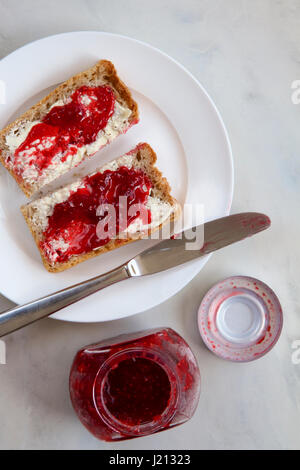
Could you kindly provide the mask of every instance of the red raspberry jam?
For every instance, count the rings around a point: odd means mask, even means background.
[[[162,328],[124,335],[82,348],[76,355],[70,372],[70,395],[73,406],[80,420],[93,435],[102,440],[109,441],[117,441],[152,434],[182,424],[192,417],[197,406],[200,392],[200,375],[195,356],[183,338],[170,328]]]
[[[115,368],[110,370],[107,375],[103,385],[103,400],[109,413],[117,420],[126,425],[133,426],[142,425],[158,419],[168,406],[171,394],[171,386],[169,377],[167,373],[161,365],[151,359],[139,355],[127,356],[121,361],[119,361]]]
[[[104,245],[112,238],[124,230],[138,217],[143,218],[143,223],[147,224],[151,222],[151,212],[145,207],[152,184],[146,174],[140,170],[123,166],[114,171],[108,170],[84,178],[83,183],[76,191],[72,192],[66,201],[56,204],[52,214],[48,219],[48,226],[44,232],[40,247],[50,262],[63,262],[68,260],[71,256],[85,253]],[[111,225],[112,231],[107,227],[99,239],[98,223],[107,220],[107,204],[112,205],[115,211],[115,220]],[[126,205],[122,197],[122,196],[126,198]],[[137,210],[132,210],[134,205]]]
[[[41,122],[33,126],[25,140],[15,151],[14,165],[15,173],[21,177],[26,166],[31,166],[40,173],[52,163],[54,158],[59,156],[59,161],[64,162],[68,156],[76,154],[78,148],[91,143],[95,141],[99,131],[105,128],[109,119],[112,115],[114,110],[115,98],[112,89],[107,86],[92,87],[82,86],[73,93],[65,105],[53,107],[43,118]]]

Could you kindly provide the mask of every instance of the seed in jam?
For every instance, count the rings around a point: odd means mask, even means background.
[[[48,219],[48,225],[43,235],[40,247],[50,262],[65,262],[72,256],[88,252],[108,243],[110,239],[126,229],[136,218],[141,217],[144,224],[149,224],[151,220],[151,212],[145,205],[147,201],[152,184],[146,174],[142,170],[123,166],[114,171],[108,170],[85,177],[81,186],[75,191],[71,193],[68,199],[55,205],[52,215]],[[99,238],[98,224],[102,221],[105,226],[107,214],[106,205],[111,205],[115,212],[115,220],[113,224],[113,233],[109,233],[109,227],[103,231],[103,236]],[[126,198],[127,208],[122,207],[122,196]],[[136,205],[140,210],[129,210]],[[103,212],[98,210],[104,208]]]
[[[167,406],[170,398],[171,388],[170,382],[167,374],[163,368],[157,363],[151,360],[137,357],[133,357],[122,361],[108,373],[104,385],[103,399],[110,413],[118,420],[128,425],[138,425],[147,423],[159,418]]]
[[[61,106],[54,106],[43,118],[40,122],[33,126],[23,143],[15,150],[14,157],[14,169],[17,175],[22,176],[25,167],[32,166],[40,175],[43,170],[51,165],[56,157],[60,162],[64,162],[68,156],[76,154],[79,148],[95,141],[100,130],[105,128],[109,119],[113,114],[115,102],[115,98],[112,89],[107,86],[92,87],[82,86],[75,91],[69,98],[68,102]]]

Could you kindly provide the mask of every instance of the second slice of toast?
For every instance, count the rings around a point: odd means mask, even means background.
[[[161,228],[164,224],[176,220],[180,214],[180,206],[170,193],[170,187],[167,181],[155,166],[156,154],[148,144],[142,143],[128,153],[102,167],[95,172],[50,194],[23,206],[21,210],[34,238],[46,269],[51,272],[57,272],[62,271],[90,258],[122,246],[128,243],[142,238]],[[114,221],[117,228],[114,234],[110,235],[109,222]],[[120,208],[124,201],[127,205],[125,211],[127,218],[125,222]],[[104,232],[104,239],[99,231],[99,223],[104,223],[100,227]],[[116,208],[115,214],[109,210]]]

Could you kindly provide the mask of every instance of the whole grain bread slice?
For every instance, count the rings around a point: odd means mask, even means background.
[[[150,180],[152,185],[151,192],[151,198],[166,205],[169,209],[168,216],[157,223],[157,225],[149,228],[131,233],[122,234],[111,240],[106,244],[92,251],[78,255],[73,255],[68,261],[59,263],[55,262],[51,263],[41,248],[41,243],[43,239],[43,234],[45,218],[45,207],[47,208],[46,213],[48,213],[46,223],[49,215],[53,212],[54,202],[57,198],[61,201],[66,200],[71,191],[78,187],[84,178],[81,179],[56,191],[51,194],[25,205],[21,207],[21,211],[33,236],[40,253],[44,265],[49,272],[59,272],[67,269],[81,262],[127,244],[131,242],[148,236],[155,231],[161,229],[163,225],[175,221],[181,215],[181,209],[179,203],[171,196],[169,184],[160,171],[154,166],[157,159],[156,155],[152,148],[147,143],[141,143],[129,152],[92,173],[102,172],[108,169],[116,169],[121,166],[133,167],[141,170],[147,175]]]
[[[34,183],[29,182],[19,177],[15,172],[7,158],[11,157],[9,148],[6,142],[6,138],[12,131],[16,134],[23,128],[25,123],[39,121],[46,115],[51,107],[59,100],[65,100],[78,88],[84,85],[89,86],[97,86],[106,85],[112,88],[116,100],[120,105],[129,109],[131,113],[124,129],[120,133],[126,132],[132,125],[137,123],[139,119],[137,103],[133,99],[131,94],[128,88],[120,79],[113,64],[107,60],[99,60],[93,67],[74,76],[61,84],[45,97],[25,112],[13,122],[4,128],[0,133],[0,161],[8,170],[15,179],[20,187],[27,196],[30,197],[41,188],[44,184]],[[77,165],[87,158],[88,155],[84,155],[80,162],[70,166],[66,171]],[[55,178],[55,172],[53,172],[52,182]],[[48,180],[45,184],[49,184]]]

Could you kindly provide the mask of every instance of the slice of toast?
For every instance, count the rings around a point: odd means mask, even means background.
[[[179,203],[170,195],[170,186],[159,170],[154,166],[157,158],[152,148],[147,143],[142,143],[128,153],[105,165],[91,174],[30,203],[21,207],[22,213],[31,231],[41,255],[44,265],[48,271],[53,272],[62,271],[90,258],[122,246],[128,243],[146,237],[167,223],[171,223],[178,218],[181,212]],[[76,214],[70,223],[71,230],[78,226],[82,227],[76,213],[77,209],[82,203],[82,199],[76,199],[80,192],[92,187],[90,178],[99,174],[101,178],[114,172],[128,171],[134,174],[137,172],[145,177],[149,188],[144,205],[151,214],[151,221],[143,222],[138,218],[129,223],[125,230],[117,232],[115,236],[104,244],[91,250],[72,255],[67,259],[60,260],[61,253],[70,248],[67,232],[63,230],[56,230],[54,239],[45,241],[54,216],[56,210],[72,211]],[[127,195],[129,200],[131,196],[128,190],[130,183],[125,180],[125,186],[122,190],[122,194]],[[84,236],[84,226],[80,233],[75,235],[77,240]],[[69,196],[75,194],[75,202],[70,203]],[[105,180],[104,193],[109,186],[109,181]],[[63,225],[66,215],[63,211]],[[143,183],[143,192],[146,187]],[[64,202],[67,201],[67,210]],[[95,210],[93,214],[99,214]]]
[[[139,118],[137,104],[133,99],[129,90],[124,83],[120,80],[112,63],[106,60],[101,60],[91,68],[74,76],[60,85],[47,96],[24,113],[0,132],[0,161],[10,172],[26,195],[30,197],[44,186],[80,163],[116,138],[120,134],[126,132],[132,125],[137,123]],[[37,130],[36,124],[41,124],[53,107],[65,105],[71,101],[71,96],[75,91],[84,86],[91,87],[109,87],[109,91],[113,93],[112,100],[114,100],[106,126],[100,130],[95,141],[88,145],[74,146],[69,145],[64,153],[57,151],[55,158],[41,167],[38,153],[47,149],[48,141],[44,140],[45,147],[38,146],[34,140],[35,147],[26,146],[26,139],[34,126]],[[80,103],[87,106],[91,100]]]

